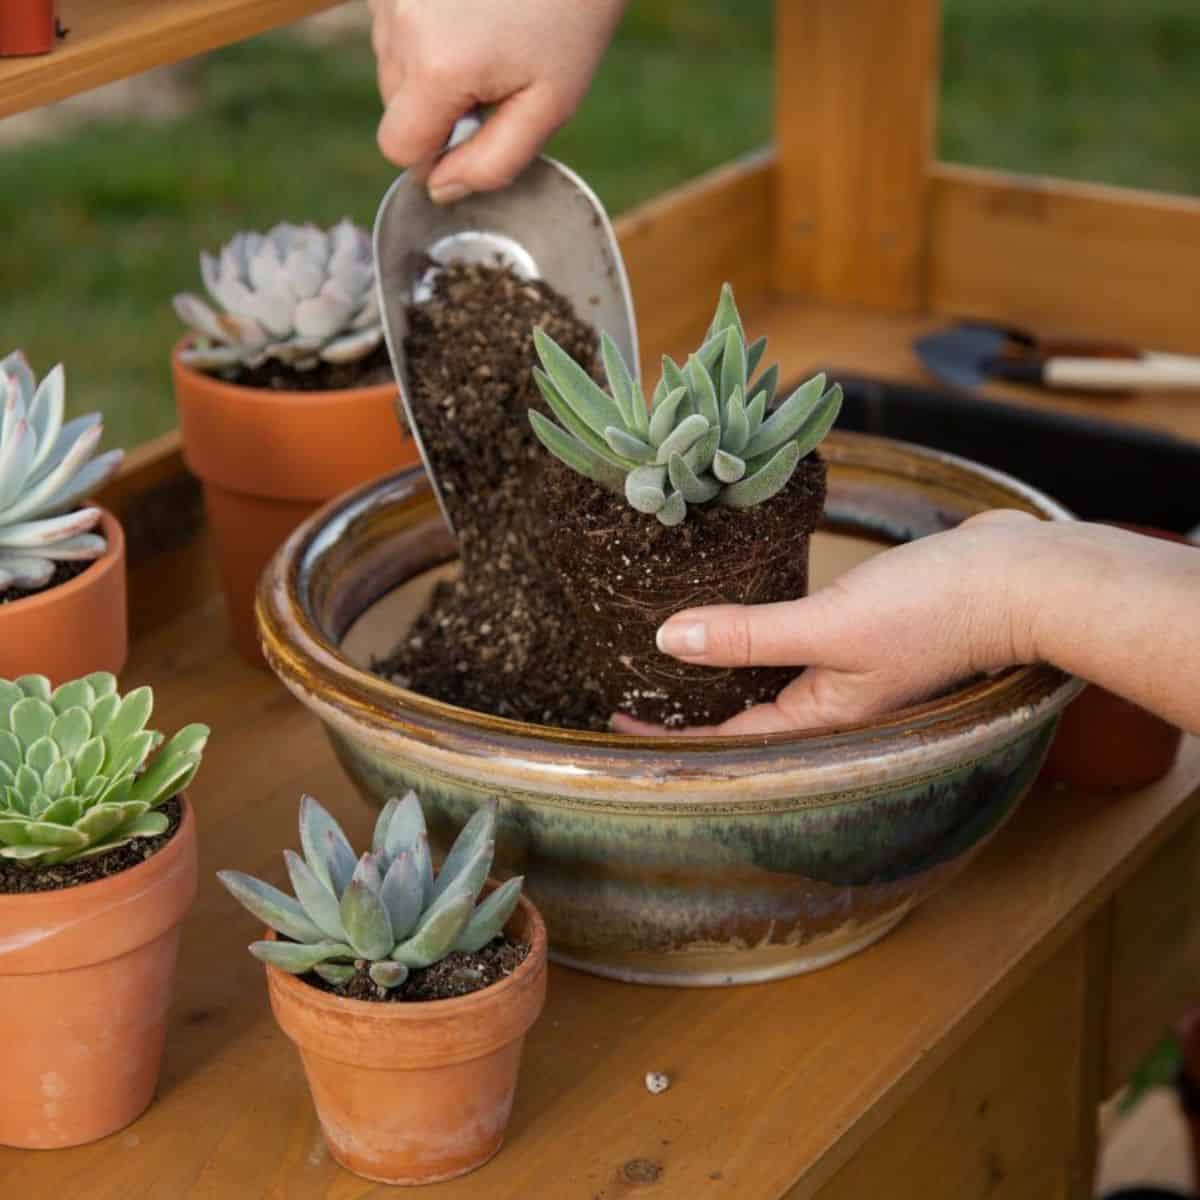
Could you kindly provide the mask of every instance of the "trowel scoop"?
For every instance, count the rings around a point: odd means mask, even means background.
[[[454,527],[427,450],[419,415],[414,410],[405,348],[408,306],[429,298],[438,269],[455,261],[502,263],[524,278],[542,279],[569,300],[578,315],[612,337],[635,375],[638,371],[638,348],[630,288],[612,226],[597,197],[582,179],[560,163],[542,155],[512,184],[501,191],[472,195],[450,206],[433,205],[422,181],[407,171],[387,191],[377,214],[374,237],[377,284],[386,340],[398,387],[398,403],[420,451],[429,479],[448,525]]]

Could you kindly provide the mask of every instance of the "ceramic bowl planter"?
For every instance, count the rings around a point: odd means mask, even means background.
[[[424,797],[434,839],[446,840],[487,796],[500,796],[497,862],[501,870],[525,874],[528,893],[546,918],[556,960],[622,979],[671,984],[714,985],[785,976],[834,962],[880,938],[920,901],[951,878],[1008,817],[1036,776],[1060,711],[1080,685],[1047,667],[1014,668],[863,728],[762,738],[646,739],[570,731],[485,716],[412,693],[369,672],[370,659],[394,642],[402,612],[412,615],[419,598],[388,615],[373,642],[371,617],[454,557],[454,547],[419,471],[368,486],[330,506],[297,530],[274,560],[260,588],[259,615],[267,658],[290,689],[321,718],[344,765],[364,795],[376,803],[413,785]],[[1066,516],[1055,503],[1011,479],[956,458],[881,439],[834,434],[822,449],[829,466],[826,530],[814,538],[814,578],[820,584],[826,560],[941,530],[987,508],[1016,507],[1051,519]]]
[[[16,0],[0,6],[0,57],[39,55],[49,53],[54,47],[56,32],[56,0]]]
[[[125,540],[121,526],[111,513],[104,511],[99,527],[108,545],[104,554],[71,580],[37,594],[0,606],[0,679],[35,673],[47,675],[54,684],[102,670],[118,675],[124,667],[128,652]]]
[[[141,864],[99,881],[55,891],[0,896],[0,1051],[6,1068],[0,1094],[0,1145],[37,1149],[59,1148],[93,1141],[130,1124],[149,1106],[157,1084],[181,925],[198,887],[195,818],[184,800],[182,822],[169,843]]]
[[[525,1035],[543,1008],[546,984],[547,936],[538,911],[523,897],[505,931],[531,948],[521,965],[508,978],[467,996],[412,1004],[376,1004],[329,995],[274,967],[266,967],[271,1006],[282,1031],[297,1045],[324,1135],[335,1160],[368,1179],[393,1184],[423,1184],[452,1178],[480,1167],[499,1150],[510,1115]]]
[[[393,383],[334,391],[288,392],[238,386],[180,363],[177,350],[172,363],[176,400],[187,465],[201,479],[236,648],[248,661],[261,663],[253,621],[254,589],[265,563],[291,531],[325,501],[365,481],[418,461],[414,442],[402,432],[396,417],[396,389]]]

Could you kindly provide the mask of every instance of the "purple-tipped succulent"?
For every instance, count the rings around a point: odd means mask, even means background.
[[[294,975],[314,971],[332,986],[346,983],[363,969],[382,993],[403,983],[412,969],[429,966],[454,951],[479,951],[501,931],[518,903],[523,877],[509,879],[476,905],[494,859],[495,803],[480,808],[464,826],[435,877],[424,817],[416,793],[389,801],[378,818],[370,851],[357,858],[337,821],[311,795],[302,797],[300,812],[301,855],[284,851],[295,898],[240,871],[217,872],[224,885],[244,907],[287,940],[258,940],[248,948],[259,959]]]
[[[200,253],[202,281],[216,307],[190,292],[173,297],[177,315],[195,334],[189,345],[179,353],[183,362],[200,370],[215,372],[243,367],[254,368],[273,358],[298,370],[314,369],[321,363],[350,363],[364,358],[382,343],[383,331],[375,288],[374,262],[368,233],[347,219],[324,231],[314,225],[279,224],[265,233],[239,233],[216,255]]]

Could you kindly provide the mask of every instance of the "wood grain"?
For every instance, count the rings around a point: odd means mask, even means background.
[[[58,8],[61,24],[70,32],[50,55],[0,60],[0,118],[69,97],[77,93],[249,37],[333,5],[338,0],[59,0]]]
[[[625,1164],[644,1159],[662,1172],[653,1194],[663,1197],[774,1200],[802,1182],[814,1191],[836,1177],[980,1031],[1070,943],[1114,892],[1200,805],[1200,742],[1188,741],[1174,775],[1155,787],[1112,804],[1060,791],[1037,793],[959,881],[871,951],[825,972],[781,983],[720,991],[677,991],[621,985],[555,969],[546,1014],[532,1032],[507,1149],[484,1170],[446,1189],[455,1200],[610,1199],[637,1194]],[[268,676],[240,664],[227,649],[220,611],[211,605],[140,640],[125,679],[157,689],[156,725],[168,730],[198,718],[213,725],[211,748],[193,793],[200,833],[202,893],[187,923],[162,1085],[156,1105],[129,1130],[94,1146],[50,1154],[0,1151],[0,1194],[167,1200],[248,1196],[355,1198],[388,1194],[335,1169],[323,1149],[294,1053],[270,1020],[260,969],[244,950],[257,931],[212,879],[215,868],[232,865],[282,881],[281,847],[294,844],[299,792],[309,789],[339,814],[356,840],[366,836],[372,816],[351,791],[314,721]],[[650,1097],[641,1082],[647,1070],[664,1070],[675,1080],[667,1094]],[[1066,1054],[1073,1044],[1051,1006],[1037,1037],[1059,1028]],[[956,1102],[954,1089],[924,1103],[949,1113]],[[1017,1076],[1011,1076],[1002,1104],[1015,1104]],[[1034,1134],[1012,1127],[1013,1146]],[[1054,1094],[1067,1085],[1053,1066]]]
[[[932,175],[929,301],[933,311],[1027,324],[1041,332],[1119,337],[1155,349],[1200,354],[1200,327],[1195,316],[1200,290],[1200,200],[1087,184],[1006,175],[998,172],[939,165]]]
[[[931,155],[940,31],[940,4],[935,0],[778,0],[776,7],[776,142],[780,159],[776,177],[776,230],[772,277],[778,293],[895,311],[918,311],[924,307],[927,230],[927,178]]]

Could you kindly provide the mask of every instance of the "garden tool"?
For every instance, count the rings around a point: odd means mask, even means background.
[[[917,338],[913,345],[924,366],[944,383],[971,390],[991,380],[1030,384],[1045,388],[1109,393],[1139,390],[1200,390],[1200,357],[1144,351],[1133,346],[1102,340],[1039,338],[1022,330],[987,323],[963,322],[955,326]]]
[[[638,371],[639,358],[632,300],[624,265],[611,223],[595,193],[576,173],[549,157],[539,156],[513,183],[500,191],[474,194],[446,207],[430,201],[423,179],[410,170],[399,177],[385,195],[377,215],[374,233],[377,285],[386,339],[398,386],[398,405],[419,449],[433,489],[448,525],[454,530],[412,403],[405,348],[408,306],[428,298],[438,269],[453,261],[504,263],[524,278],[543,279],[570,302],[578,314],[612,337],[632,371]],[[466,117],[458,123],[446,149],[472,135],[479,127],[478,117]]]

